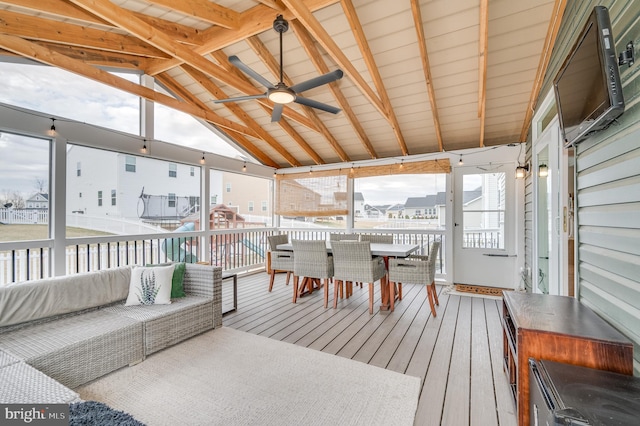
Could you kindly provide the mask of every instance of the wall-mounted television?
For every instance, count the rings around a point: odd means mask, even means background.
[[[557,74],[553,82],[560,123],[566,148],[586,138],[594,132],[604,129],[623,113],[625,107],[616,54],[614,38],[612,32],[608,9],[602,6],[596,6],[590,15],[584,27]]]

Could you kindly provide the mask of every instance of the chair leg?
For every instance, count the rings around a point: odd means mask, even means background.
[[[298,292],[299,281],[299,277],[298,275],[294,275],[293,284],[293,303],[295,303],[297,302]]]
[[[324,280],[324,307],[325,309],[328,307],[329,289],[329,281],[326,277]]]
[[[437,294],[437,290],[435,285],[435,281],[431,283],[432,293],[435,300],[435,304],[438,306],[439,306],[439,302]]]
[[[395,303],[395,284],[393,281],[389,280],[388,286],[389,290],[390,306],[389,310],[392,312],[394,311]]]
[[[270,278],[269,287],[268,291],[271,292],[273,287],[275,276],[275,270],[272,269],[270,274]]]
[[[402,300],[402,283],[398,283],[398,289],[397,287],[398,295],[398,299],[401,300]]]
[[[286,285],[289,285],[290,278],[292,274],[292,272],[291,271],[287,271],[286,280]]]
[[[436,312],[432,295],[431,286],[429,285],[427,285],[427,294],[430,307],[433,317],[436,317]]]
[[[339,290],[342,286],[342,281],[340,280],[334,280],[334,297],[333,308],[336,309],[337,307],[337,303],[339,294]]]
[[[374,283],[370,282],[369,285],[369,313],[372,314],[373,314],[374,294]]]

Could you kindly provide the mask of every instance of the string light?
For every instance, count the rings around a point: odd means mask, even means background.
[[[277,176],[277,171],[278,170],[274,169],[273,176],[275,179]]]
[[[312,174],[313,173],[312,168],[311,166],[309,169],[309,174]]]
[[[246,164],[246,160],[243,165],[243,169],[242,167],[243,172],[246,172],[247,168]]]
[[[458,166],[460,166],[464,165],[464,163],[462,159],[462,155],[460,155],[460,160],[459,158]]]
[[[399,167],[401,170],[404,166],[403,165],[403,161],[405,160],[402,159],[400,164]]]
[[[206,160],[205,159],[205,154],[203,151],[202,156],[202,157],[200,161],[200,164],[205,164]]]
[[[144,139],[143,146],[141,150],[140,150],[142,154],[147,154],[148,152],[147,146],[146,143],[146,139]]]
[[[54,136],[56,135],[55,120],[54,118],[51,118],[52,122],[50,129],[48,132],[48,133],[50,136]]]

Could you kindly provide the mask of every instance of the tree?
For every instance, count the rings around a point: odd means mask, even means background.
[[[36,177],[35,179],[34,186],[38,193],[48,193],[48,183],[46,179],[44,179]]]

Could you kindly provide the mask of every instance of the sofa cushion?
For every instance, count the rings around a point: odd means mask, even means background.
[[[5,404],[66,404],[80,400],[78,394],[55,380],[23,362],[18,362],[5,367],[0,368],[0,399],[0,403]]]
[[[171,265],[160,267],[143,267],[135,266],[131,274],[131,277],[128,296],[125,305],[129,306],[134,305],[170,304],[172,281],[175,265]]]
[[[181,298],[186,296],[183,285],[184,277],[186,268],[186,264],[184,262],[175,263],[175,268],[173,273],[171,291],[171,299],[177,298]],[[167,266],[172,264],[170,263],[164,263],[162,264],[147,264],[146,267],[150,267]]]
[[[0,327],[6,326],[83,310],[96,307],[126,299],[128,292],[131,273],[131,267],[122,267],[99,271],[38,280],[16,284],[0,288]]]
[[[111,313],[101,309],[31,325],[25,325],[20,328],[2,333],[0,341],[0,349],[38,369],[68,387],[74,388],[121,367],[141,361],[144,357],[143,348],[143,327],[140,321]]]

